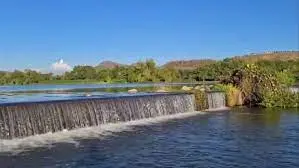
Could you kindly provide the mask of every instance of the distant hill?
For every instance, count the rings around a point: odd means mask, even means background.
[[[272,52],[258,53],[253,53],[241,56],[234,56],[227,59],[231,59],[236,60],[241,60],[247,62],[252,63],[263,60],[274,61],[284,61],[299,60],[299,51],[276,51]],[[218,61],[211,59],[194,59],[192,60],[177,60],[168,62],[161,67],[164,67],[178,69],[186,70],[190,70],[203,66],[209,65],[214,63]],[[121,64],[111,61],[104,61],[99,64],[96,68],[105,68],[110,69],[122,66],[127,66],[129,65]],[[134,63],[130,65],[133,66],[137,64],[138,63]]]
[[[115,68],[123,65],[112,61],[104,61],[102,62],[98,65],[97,64],[96,68],[103,68],[110,69]]]
[[[162,66],[164,67],[178,69],[183,69],[187,70],[190,69],[194,69],[198,67],[208,65],[216,62],[216,60],[208,59],[204,59],[202,60],[183,60],[171,61],[167,63],[164,65]]]
[[[274,52],[258,53],[253,53],[248,55],[240,56],[233,57],[233,59],[244,60],[242,61],[251,62],[255,62],[263,60],[274,61],[286,61],[299,60],[299,51],[278,51]]]
[[[258,53],[254,53],[246,55],[241,56],[237,56],[231,57],[231,59],[238,60],[240,60],[248,62],[255,62],[263,60],[274,61],[284,61],[299,60],[299,51],[273,51],[275,52]],[[211,64],[216,62],[216,60],[208,59],[204,59],[200,60],[183,60],[171,61],[162,66],[166,67],[178,69],[183,69],[185,70],[190,69],[194,69],[198,67]]]

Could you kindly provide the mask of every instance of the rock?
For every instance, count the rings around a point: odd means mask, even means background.
[[[92,95],[88,93],[84,95],[86,96],[87,97],[93,96]]]
[[[127,93],[134,94],[138,92],[138,90],[136,89],[131,89],[127,91],[129,92]]]
[[[199,90],[203,87],[199,85],[193,88],[196,90]]]
[[[205,88],[200,88],[199,90],[203,92],[205,91]]]
[[[168,92],[162,89],[158,89],[160,90],[155,91],[159,93],[163,93]]]
[[[193,89],[192,87],[183,86],[181,89],[181,90],[188,91],[189,91]]]
[[[205,90],[206,91],[211,91],[211,88],[210,87],[206,87]]]

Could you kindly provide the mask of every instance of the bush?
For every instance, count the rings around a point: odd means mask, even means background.
[[[219,84],[215,85],[215,87],[216,90],[225,92],[226,96],[226,102],[227,106],[231,107],[239,105],[242,105],[242,100],[241,91],[236,87],[231,84],[224,85],[222,84]]]
[[[280,71],[278,72],[272,69],[268,69],[251,64],[250,66],[249,64],[242,69],[235,71],[233,75],[228,79],[221,83],[226,84],[226,86],[222,86],[222,90],[223,88],[228,94],[233,91],[232,87],[237,87],[241,92],[244,99],[244,103],[251,106],[254,105],[261,105],[267,107],[298,107],[299,100],[298,99],[298,94],[292,93],[289,90],[289,86],[293,84],[294,80],[292,75],[286,71]]]
[[[208,105],[207,96],[205,92],[197,90],[192,90],[191,92],[194,94],[195,98],[196,109],[197,111],[204,110],[209,108]]]
[[[273,107],[294,108],[298,108],[299,106],[299,93],[293,93],[287,90],[281,90],[278,92],[265,92],[263,95],[263,100],[261,103],[262,106],[267,107]]]
[[[277,72],[276,71],[276,76],[278,81],[283,85],[287,87],[289,87],[295,84],[296,80],[295,76],[293,74],[288,71],[284,70],[285,71]]]

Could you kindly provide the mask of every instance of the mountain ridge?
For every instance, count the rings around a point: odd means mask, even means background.
[[[96,66],[98,68],[104,68],[111,69],[122,66],[123,64],[118,63],[113,61],[112,61],[107,60],[103,61]]]
[[[274,52],[257,53],[253,53],[245,55],[239,56],[235,56],[223,59],[223,60],[227,59],[232,60],[237,60],[244,61],[250,63],[254,63],[260,61],[295,61],[299,60],[299,51],[272,51]],[[184,60],[170,61],[163,65],[165,67],[177,69],[194,69],[198,67],[208,65],[217,62],[217,60],[209,59],[196,59],[192,60]]]
[[[250,63],[254,63],[260,61],[295,61],[299,60],[299,51],[270,51],[272,52],[256,53],[252,53],[239,56],[234,56],[226,58],[225,59],[233,60],[237,60],[244,61]],[[199,67],[209,65],[217,62],[219,60],[211,59],[192,59],[188,60],[177,60],[169,61],[163,65],[160,67],[169,68],[187,70],[191,70]],[[110,69],[122,66],[127,66],[134,65],[137,63],[129,64],[123,64],[112,61],[106,60],[107,61],[103,61],[95,67],[102,68],[106,68]]]

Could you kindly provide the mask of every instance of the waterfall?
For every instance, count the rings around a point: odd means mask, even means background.
[[[207,92],[208,105],[209,109],[213,109],[222,108],[226,106],[226,104],[225,93],[221,92]]]
[[[299,87],[290,87],[290,91],[293,93],[299,93]]]
[[[99,125],[109,123],[122,122],[160,116],[186,112],[194,111],[194,95],[188,94],[158,94],[156,95],[130,96],[107,98],[96,98],[73,100],[69,100],[45,102],[15,103],[5,104],[0,104],[0,139],[9,139],[29,136],[34,135],[73,129]]]

